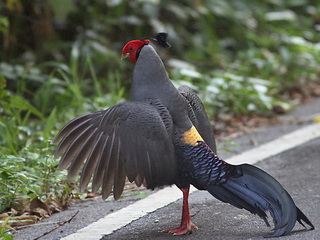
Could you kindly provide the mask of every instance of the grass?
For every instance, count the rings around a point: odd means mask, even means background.
[[[79,67],[78,55],[73,47],[71,54],[70,66],[55,62],[48,62],[43,66],[54,66],[54,70],[48,75],[42,74],[39,67],[35,67],[20,72],[20,76],[14,76],[18,83],[17,92],[13,92],[8,89],[7,79],[11,81],[10,74],[2,75],[0,94],[1,98],[0,135],[1,148],[0,167],[0,213],[11,207],[19,208],[19,202],[22,198],[30,200],[36,197],[43,200],[51,197],[60,198],[67,193],[66,189],[65,172],[57,170],[58,160],[53,158],[54,146],[52,142],[57,132],[66,122],[74,117],[86,112],[104,109],[122,100],[124,89],[120,86],[118,73],[114,72],[115,81],[106,84],[110,93],[104,94],[100,83],[95,74],[91,59],[87,56],[83,65]],[[41,86],[33,93],[33,98],[28,98],[30,90],[28,87],[36,82],[41,82]],[[93,88],[88,87],[84,71],[93,82]],[[88,90],[92,91],[89,97],[85,96]],[[33,75],[36,71],[37,76]]]

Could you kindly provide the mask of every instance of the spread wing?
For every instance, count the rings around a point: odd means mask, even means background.
[[[174,147],[172,141],[172,119],[167,109],[158,103],[156,108],[147,103],[137,102],[126,102],[119,104],[104,111],[99,111],[83,115],[72,120],[61,130],[56,137],[55,142],[59,142],[55,156],[62,156],[59,167],[68,169],[68,177],[76,176],[81,168],[80,187],[81,191],[85,190],[92,177],[93,192],[96,192],[102,185],[102,194],[103,198],[107,198],[113,189],[114,198],[117,199],[121,196],[125,182],[126,176],[131,182],[135,181],[137,185],[145,184],[147,188],[153,189],[158,186],[173,184],[176,174]]]
[[[207,144],[216,154],[216,145],[215,140],[211,126],[203,104],[200,98],[194,93],[192,89],[186,86],[180,86],[178,89],[181,95],[185,97],[189,104],[189,109],[188,114],[191,121]]]

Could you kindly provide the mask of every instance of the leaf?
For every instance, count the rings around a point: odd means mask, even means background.
[[[78,73],[79,67],[79,60],[80,54],[79,45],[76,43],[72,48],[70,62],[71,68],[71,72],[73,79],[74,80],[78,81],[79,77]]]
[[[46,124],[44,128],[43,133],[46,139],[48,139],[50,136],[50,132],[54,129],[57,117],[56,114],[57,110],[56,107],[54,107],[46,121]]]
[[[14,231],[16,229],[11,228],[13,227],[8,226],[9,222],[9,220],[12,218],[9,216],[3,221],[0,221],[0,224],[2,222],[1,227],[6,229]]]
[[[3,220],[8,218],[9,216],[9,214],[7,213],[1,213],[0,216],[0,220]]]
[[[290,10],[286,10],[286,11],[273,12],[269,12],[265,14],[265,19],[268,21],[292,21],[296,20],[296,16],[295,12],[294,12]]]
[[[32,113],[41,119],[44,120],[44,118],[40,111],[39,111],[33,106],[29,103],[23,98],[20,96],[11,96],[10,99],[10,104],[11,106],[16,108],[20,110],[24,110],[28,111]]]
[[[49,217],[50,213],[49,212],[48,206],[39,199],[37,198],[35,198],[31,201],[30,206],[30,211],[41,217]]]
[[[9,25],[9,21],[7,17],[0,17],[0,32],[5,33],[7,33],[8,29],[10,24]]]
[[[58,201],[53,198],[49,198],[51,199],[46,199],[45,203],[48,207],[49,211],[53,213],[54,212],[59,212],[63,211],[63,207],[62,203]]]
[[[19,226],[30,225],[36,223],[39,218],[37,216],[33,215],[20,215],[22,216],[11,217],[10,216],[8,220],[5,220],[7,224],[11,224],[9,225],[13,227]],[[4,221],[0,221],[0,223],[4,224]]]
[[[22,214],[29,211],[30,209],[30,199],[26,197],[19,197],[19,199],[15,201],[12,205],[13,208],[14,206],[14,211],[18,213],[18,214]]]
[[[95,193],[87,193],[86,198],[93,198],[97,195]]]

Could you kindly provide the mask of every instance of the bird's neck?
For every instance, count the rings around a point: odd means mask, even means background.
[[[148,45],[142,48],[134,69],[131,88],[131,99],[134,100],[143,100],[141,99],[132,99],[138,97],[138,98],[149,97],[145,95],[151,94],[153,95],[158,92],[162,89],[168,89],[168,85],[173,85],[169,79],[164,65],[162,61],[152,46]]]
[[[158,99],[161,103],[164,106],[168,109],[170,113],[174,123],[182,129],[186,130],[191,128],[192,124],[186,114],[186,110],[187,108],[185,99],[181,95],[177,90],[171,81],[168,77],[165,67],[162,61],[158,55],[153,48],[149,45],[142,47],[137,63],[136,61],[135,69],[134,69],[132,82],[131,87],[131,101],[145,101],[149,99]]]

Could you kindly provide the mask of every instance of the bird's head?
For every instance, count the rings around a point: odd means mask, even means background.
[[[122,50],[122,54],[121,59],[123,59],[127,57],[130,57],[131,62],[134,63],[136,62],[139,56],[140,50],[141,50],[143,46],[150,44],[150,40],[132,40],[125,45]]]

